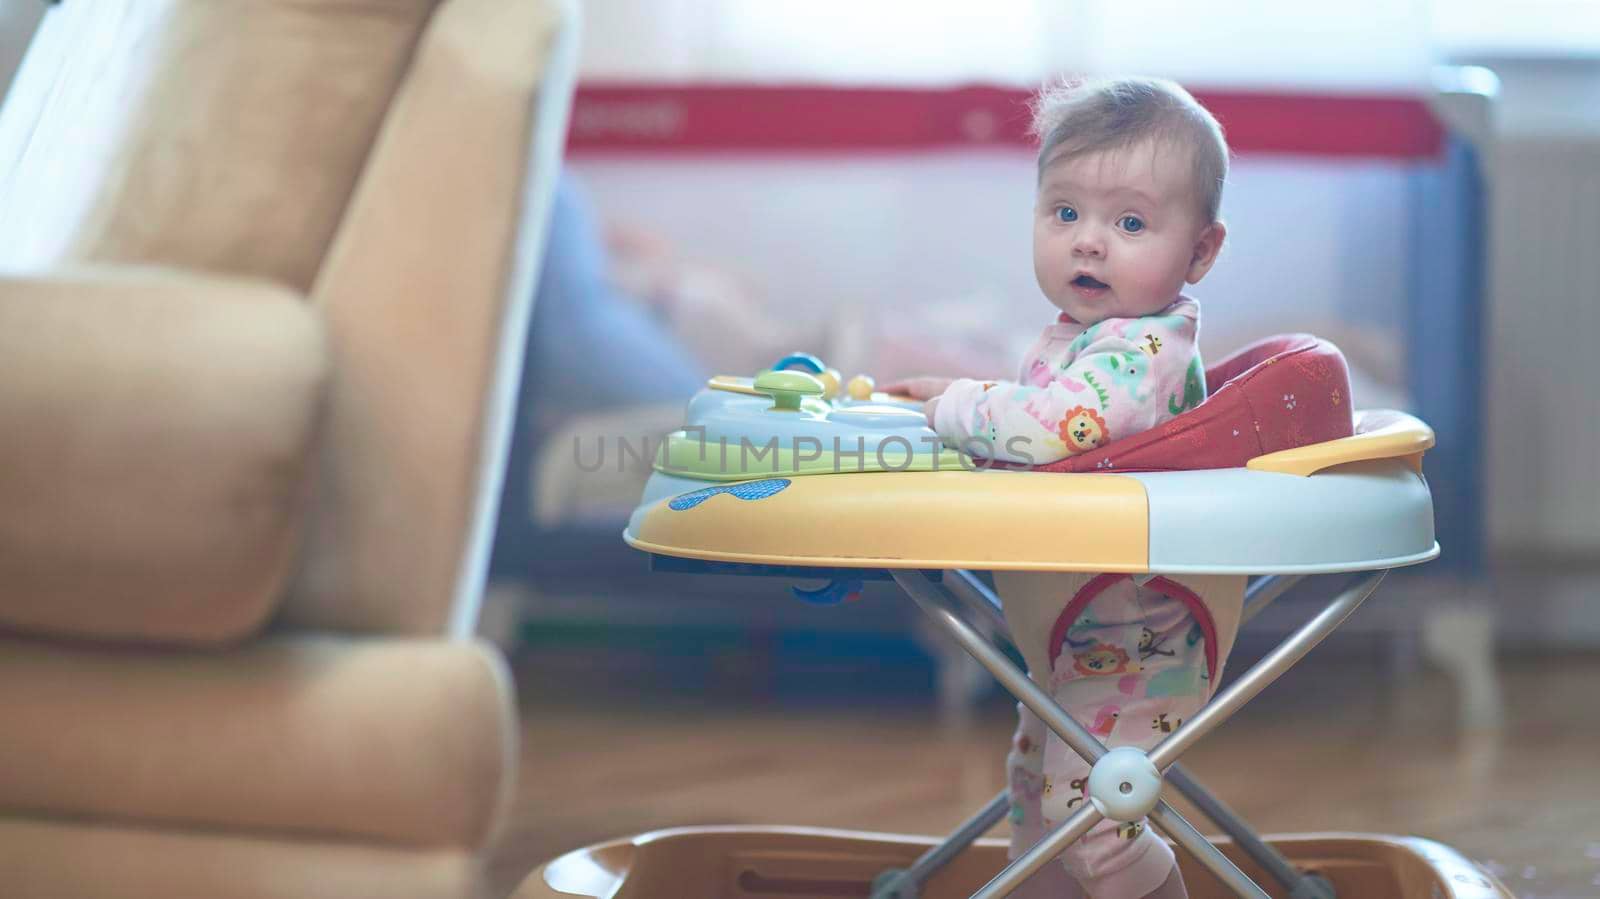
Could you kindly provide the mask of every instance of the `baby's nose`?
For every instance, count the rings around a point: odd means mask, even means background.
[[[1073,249],[1073,255],[1083,257],[1103,257],[1105,252],[1104,242],[1100,235],[1089,231],[1085,230],[1074,236]]]

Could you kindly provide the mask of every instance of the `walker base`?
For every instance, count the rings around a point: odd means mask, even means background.
[[[652,832],[576,850],[551,861],[527,877],[512,899],[555,899],[573,896],[613,899],[825,899],[869,896],[873,878],[887,868],[904,868],[937,842],[935,838],[795,827],[734,826],[682,828]],[[1366,899],[1514,899],[1513,892],[1450,847],[1422,838],[1366,834],[1330,833],[1274,836],[1267,840],[1297,866],[1328,878],[1339,896]],[[923,886],[920,899],[963,899],[981,888],[1005,866],[1005,841],[986,838],[962,853]],[[1224,899],[1231,894],[1212,874],[1179,849],[1177,854],[1191,899]],[[1226,838],[1213,838],[1213,844],[1275,898],[1285,894]]]

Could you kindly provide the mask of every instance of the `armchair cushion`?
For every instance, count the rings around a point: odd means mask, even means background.
[[[295,546],[316,416],[327,367],[320,322],[299,294],[265,283],[154,269],[108,268],[40,276],[0,277],[0,628],[59,636],[201,644],[233,640],[256,630],[276,606]]]
[[[118,650],[0,638],[0,705],[5,711],[5,764],[0,767],[0,809],[68,819],[141,821],[145,827],[198,831],[225,831],[442,849],[482,850],[492,838],[508,801],[515,764],[515,718],[508,673],[496,651],[480,642],[274,635],[229,652]]]

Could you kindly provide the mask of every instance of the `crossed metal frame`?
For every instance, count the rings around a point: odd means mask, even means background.
[[[1360,575],[1315,615],[1146,755],[1163,777],[1233,839],[1246,854],[1288,890],[1292,899],[1335,899],[1331,887],[1324,879],[1300,872],[1177,764],[1180,755],[1224,722],[1329,635],[1379,586],[1387,569]],[[991,634],[1008,635],[997,595],[970,571],[954,570],[942,579],[918,570],[896,570],[889,573],[917,606],[1058,736],[1092,766],[1108,749],[1067,713],[958,610],[968,610]],[[942,842],[928,851],[907,869],[885,872],[874,885],[871,899],[915,899],[922,885],[939,869],[1005,816],[1009,809],[1009,794],[1004,790]],[[999,899],[1009,894],[1105,817],[1088,801],[1029,850],[1012,862],[970,899]],[[1163,799],[1159,800],[1147,819],[1200,861],[1238,896],[1266,899],[1267,894]],[[1303,580],[1304,576],[1271,576],[1256,579],[1247,589],[1241,624]]]

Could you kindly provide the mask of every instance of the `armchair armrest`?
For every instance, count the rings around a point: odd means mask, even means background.
[[[322,326],[301,295],[272,284],[154,268],[97,268],[35,276],[0,275],[0,627],[59,636],[205,644],[239,638],[258,628],[273,611],[293,557],[316,415],[327,369]]]

